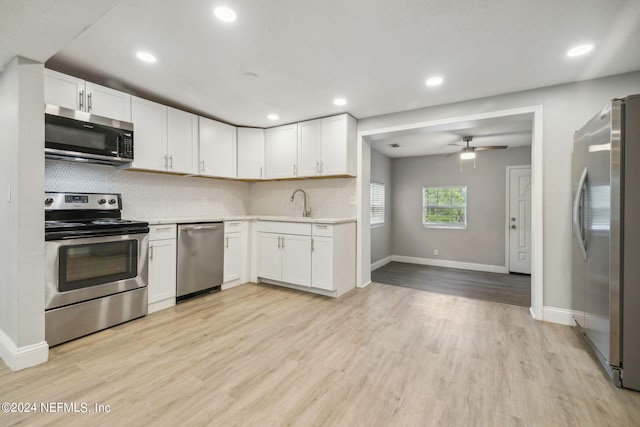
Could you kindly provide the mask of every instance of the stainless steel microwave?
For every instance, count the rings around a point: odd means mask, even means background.
[[[132,162],[134,157],[133,124],[128,122],[107,118],[84,112],[47,104],[45,108],[45,158],[115,165],[121,165]]]

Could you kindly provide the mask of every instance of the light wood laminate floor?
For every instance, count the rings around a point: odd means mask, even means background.
[[[86,402],[92,411],[96,403],[110,406],[110,413],[70,414],[0,414],[0,425],[52,425],[75,426],[101,425],[328,426],[637,426],[640,419],[640,393],[614,388],[571,328],[533,320],[525,308],[374,283],[335,299],[272,286],[249,284],[206,296],[90,336],[51,349],[49,363],[14,373],[0,362],[0,402]]]

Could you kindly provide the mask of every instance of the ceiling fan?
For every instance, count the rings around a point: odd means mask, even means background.
[[[473,140],[473,136],[463,136],[462,141],[467,145],[460,148],[460,159],[475,159],[475,151],[487,150],[500,149],[505,149],[509,147],[505,145],[499,146],[476,146],[474,147],[470,146],[470,142]],[[461,144],[456,143],[454,144],[450,144],[448,145],[460,146]],[[446,155],[449,156],[453,155],[457,153],[456,152]]]

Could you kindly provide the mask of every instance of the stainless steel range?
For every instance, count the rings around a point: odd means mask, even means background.
[[[45,337],[49,345],[53,346],[147,314],[147,291],[148,269],[147,257],[148,239],[148,222],[121,220],[122,203],[120,194],[68,193],[58,193],[46,192],[45,200]]]

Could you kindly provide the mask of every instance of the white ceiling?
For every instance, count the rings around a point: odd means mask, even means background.
[[[464,121],[442,125],[421,128],[405,131],[378,134],[368,137],[371,147],[389,157],[395,158],[428,155],[450,154],[460,150],[466,143],[461,140],[466,136],[473,136],[470,147],[487,146],[506,146],[510,148],[530,146],[532,141],[533,114],[528,114],[517,115],[470,121]],[[398,144],[400,147],[392,147],[391,144]]]
[[[60,49],[46,64],[55,69],[146,96],[235,124],[266,127],[344,112],[360,118],[633,71],[640,70],[640,1],[636,0],[454,0],[405,0],[396,2],[385,0],[275,0],[271,1],[227,0],[223,3],[235,9],[239,18],[232,25],[215,20],[211,11],[220,0],[124,0],[116,2],[73,0],[3,0],[0,21],[3,65],[11,53],[42,60]],[[568,58],[565,54],[570,47],[585,42],[595,43],[595,50],[588,57]],[[158,56],[155,64],[143,64],[134,57],[137,50],[146,50]],[[425,78],[440,74],[446,81],[436,89],[424,86]],[[335,107],[331,101],[340,95],[349,101],[344,107]],[[275,122],[265,119],[268,113],[277,113],[281,119]],[[78,29],[90,26],[77,37]],[[101,19],[102,10],[111,8]]]

